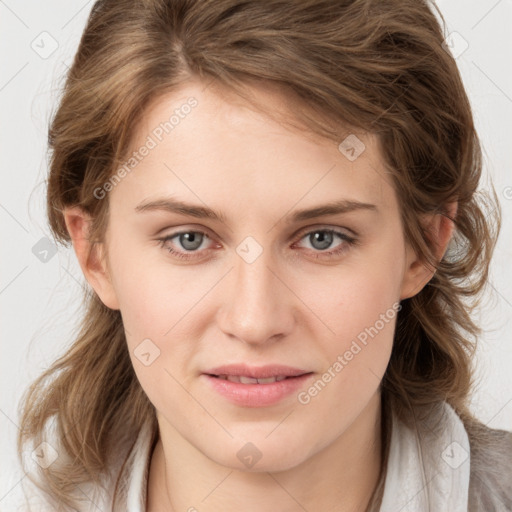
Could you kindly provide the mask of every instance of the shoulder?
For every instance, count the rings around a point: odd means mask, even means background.
[[[428,416],[424,418],[430,431],[441,438],[441,430],[449,431],[449,436],[453,436],[454,430],[456,424],[466,432],[468,445],[464,446],[469,450],[469,463],[468,512],[512,512],[512,432],[491,428],[474,418],[463,420],[447,402],[442,402],[436,407],[430,408]]]
[[[512,432],[490,428],[473,418],[462,419],[448,403],[443,401],[425,406],[417,406],[407,411],[393,425],[393,432],[398,426],[398,433],[395,437],[395,447],[400,444],[405,448],[404,438],[410,438],[407,452],[403,458],[406,462],[412,458],[416,449],[419,455],[417,464],[423,475],[421,480],[430,484],[422,487],[429,493],[427,503],[440,498],[442,506],[433,509],[426,505],[424,510],[466,510],[470,512],[512,512]],[[400,478],[395,478],[402,486],[416,470],[414,465],[410,465]],[[464,499],[464,506],[460,509],[460,499]],[[394,452],[392,440],[390,452]]]
[[[469,498],[469,512],[503,512],[512,511],[512,432],[490,428],[481,423],[476,423],[467,427],[470,446],[470,475]]]
[[[141,495],[145,491],[144,471],[150,459],[152,445],[155,434],[154,422],[149,421],[144,423],[141,429],[133,435],[118,436],[117,441],[111,445],[112,452],[107,468],[93,476],[79,471],[80,467],[74,461],[67,451],[61,435],[55,426],[57,422],[53,416],[45,425],[44,436],[45,446],[35,447],[36,441],[32,439],[27,444],[23,452],[22,469],[26,473],[19,486],[19,512],[50,512],[61,511],[90,512],[106,511],[139,512],[144,509]],[[41,455],[34,456],[35,450],[39,450]],[[125,503],[131,500],[130,507]],[[63,481],[68,487],[62,486]]]

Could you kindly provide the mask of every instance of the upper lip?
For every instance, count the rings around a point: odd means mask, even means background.
[[[220,375],[243,376],[259,379],[281,376],[292,377],[299,376],[311,372],[301,369],[283,365],[274,364],[256,367],[243,364],[231,364],[217,367],[203,373],[211,375]]]

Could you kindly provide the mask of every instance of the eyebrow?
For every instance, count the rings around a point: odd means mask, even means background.
[[[226,217],[220,212],[205,206],[197,205],[170,198],[165,198],[152,201],[147,201],[140,204],[135,207],[136,212],[161,211],[165,211],[202,219],[205,218],[221,222],[226,224]],[[323,216],[341,214],[359,210],[364,210],[378,212],[377,205],[354,200],[342,199],[333,202],[307,209],[299,210],[285,216],[284,221],[289,224]]]

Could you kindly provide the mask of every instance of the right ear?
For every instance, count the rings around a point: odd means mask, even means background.
[[[91,243],[89,236],[92,221],[90,215],[82,209],[76,206],[64,208],[64,220],[73,245],[74,250],[83,273],[86,279],[95,291],[103,303],[110,309],[119,310],[119,305],[109,273],[104,250],[104,243]]]

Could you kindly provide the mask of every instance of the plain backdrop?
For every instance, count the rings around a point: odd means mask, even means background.
[[[35,377],[52,363],[71,341],[81,304],[81,287],[84,281],[71,249],[53,246],[46,222],[45,209],[46,148],[48,120],[57,103],[65,71],[70,64],[93,2],[80,0],[48,0],[41,2],[18,0],[0,0],[0,110],[1,114],[0,151],[1,167],[0,208],[1,242],[0,295],[2,336],[0,426],[1,433],[0,511],[15,511],[23,473],[17,463],[15,442],[18,426],[18,405],[21,394]],[[510,64],[512,13],[512,0],[444,0],[437,2],[447,22],[446,34],[467,88],[484,151],[486,178],[482,183],[482,188],[488,188],[488,175],[492,178],[503,208],[503,228],[492,267],[492,274],[484,303],[477,316],[485,331],[479,342],[477,364],[479,386],[473,398],[472,407],[481,420],[492,427],[512,430],[512,214],[512,69]]]

